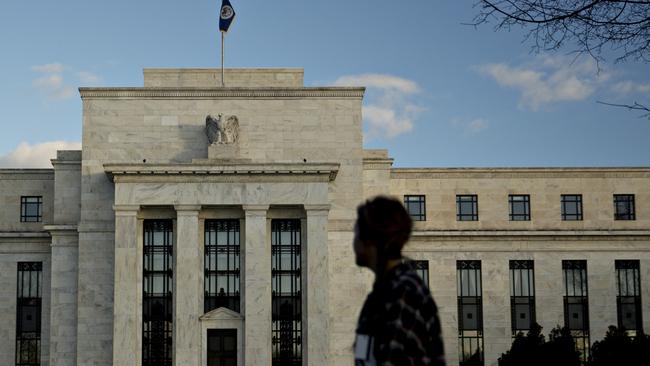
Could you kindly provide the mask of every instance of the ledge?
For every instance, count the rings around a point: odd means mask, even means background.
[[[544,238],[581,237],[587,236],[592,237],[611,237],[615,236],[638,237],[646,237],[650,238],[650,230],[424,230],[420,231],[413,231],[412,238],[443,237],[451,238],[484,237],[540,237]]]
[[[117,99],[121,98],[130,99],[134,98],[187,99],[228,99],[259,99],[306,98],[363,98],[366,88],[356,87],[328,87],[306,88],[285,88],[281,87],[271,88],[237,88],[233,87],[219,88],[168,88],[154,87],[139,88],[78,88],[82,99],[91,99],[106,98]]]
[[[0,231],[0,239],[9,238],[20,238],[18,239],[27,238],[50,238],[49,232],[45,231],[34,232],[18,231]]]
[[[629,177],[642,178],[650,178],[650,167],[545,167],[499,168],[391,168],[391,179],[419,179],[436,178],[440,179],[447,178],[557,178],[579,178],[606,177],[625,178]]]
[[[322,182],[330,182],[335,180],[340,165],[336,163],[288,163],[256,164],[238,163],[236,164],[155,164],[104,164],[104,170],[113,182],[161,182],[182,180],[188,182],[221,181],[244,181],[250,177],[255,181],[294,181],[298,178],[305,181]]]

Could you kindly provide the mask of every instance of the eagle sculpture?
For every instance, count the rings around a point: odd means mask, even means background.
[[[206,132],[210,145],[217,144],[231,144],[236,142],[238,138],[239,123],[237,117],[233,115],[226,116],[219,114],[217,119],[210,115],[206,116]]]

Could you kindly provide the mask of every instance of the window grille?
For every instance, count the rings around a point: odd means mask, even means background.
[[[404,204],[409,214],[414,221],[426,221],[425,195],[404,195]]]
[[[561,216],[563,221],[579,221],[583,220],[583,212],[582,195],[561,195]]]
[[[42,222],[42,196],[21,196],[21,211],[20,222]]]
[[[426,260],[415,260],[417,261],[413,261],[413,265],[415,269],[415,270],[422,279],[424,283],[428,288],[429,286],[429,262]]]
[[[16,366],[36,366],[40,365],[41,342],[41,323],[42,301],[42,262],[18,262],[17,269],[17,305],[16,328]]]
[[[272,364],[279,366],[302,366],[302,310],[301,233],[301,220],[289,219],[282,220],[272,220],[272,238],[271,242],[272,266]]]
[[[513,338],[520,332],[525,333],[531,329],[531,324],[536,321],[535,306],[534,269],[534,262],[531,260],[512,260],[509,262],[510,274],[511,312],[511,326]]]
[[[618,327],[626,329],[630,336],[636,336],[637,332],[643,332],[641,293],[640,274],[640,260],[615,260],[616,273],[617,297],[617,313]]]
[[[589,333],[589,318],[588,297],[587,274],[587,262],[584,260],[562,260],[563,274],[563,278],[565,286],[564,307],[564,316],[565,326],[570,330],[576,344],[576,349],[580,352],[583,363],[587,362],[589,355],[590,348]]]
[[[635,220],[635,196],[632,194],[615,194],[614,197],[615,220]]]
[[[172,366],[172,351],[173,345],[172,338],[173,316],[172,310],[173,246],[173,220],[144,220],[143,260],[143,317],[142,358],[144,366]]]
[[[509,195],[510,217],[510,221],[530,221],[531,217],[530,212],[530,195]]]
[[[457,261],[457,284],[458,306],[459,351],[459,355],[460,365],[483,365],[483,330],[482,307],[482,294],[481,261]]]
[[[224,307],[239,313],[240,311],[240,220],[205,220],[204,249],[204,268],[205,272],[204,285],[204,313],[217,308]]]
[[[478,221],[478,199],[477,195],[456,195],[457,213],[457,221]]]

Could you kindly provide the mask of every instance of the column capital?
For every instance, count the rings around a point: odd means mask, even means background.
[[[269,205],[243,205],[242,207],[245,212],[246,217],[247,216],[266,216],[266,214],[269,208]]]
[[[331,205],[327,204],[322,204],[318,205],[314,204],[307,204],[309,205],[304,205],[304,210],[306,211],[307,215],[307,216],[322,215],[328,215],[331,207]]]
[[[198,214],[202,207],[201,205],[175,205],[174,208],[178,216],[179,215],[198,215]]]
[[[115,211],[115,215],[118,216],[133,216],[137,215],[137,214],[140,209],[140,205],[113,205],[113,210]]]

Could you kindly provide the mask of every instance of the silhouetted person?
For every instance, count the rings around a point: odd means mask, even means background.
[[[375,280],[372,291],[368,296],[362,309],[357,326],[355,344],[355,366],[391,365],[430,365],[441,366],[445,365],[437,308],[428,289],[411,264],[402,257],[401,252],[411,233],[412,222],[402,203],[391,198],[379,196],[362,204],[357,210],[358,217],[355,226],[354,248],[357,265],[371,269],[375,274]]]

